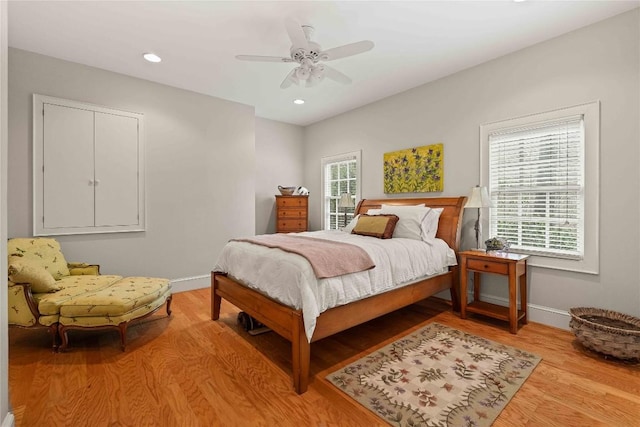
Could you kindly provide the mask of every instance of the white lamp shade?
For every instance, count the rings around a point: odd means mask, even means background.
[[[487,187],[482,186],[473,187],[471,193],[465,206],[465,208],[483,208],[492,206],[491,201],[489,197]]]
[[[350,194],[346,193],[342,193],[340,200],[339,198],[338,207],[341,208],[350,208],[355,207],[354,201]]]

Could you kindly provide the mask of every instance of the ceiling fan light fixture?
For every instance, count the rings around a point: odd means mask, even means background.
[[[301,105],[305,103],[306,102],[302,99],[294,99],[293,103],[297,105]]]
[[[157,55],[153,53],[147,53],[143,54],[143,57],[146,61],[154,63],[158,63],[162,61],[162,59]]]
[[[309,70],[303,67],[298,67],[296,70],[295,75],[297,79],[301,80],[305,80],[309,78],[310,74]]]

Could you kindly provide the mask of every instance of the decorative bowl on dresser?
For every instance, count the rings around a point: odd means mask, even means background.
[[[300,232],[308,230],[308,196],[276,195],[276,233]]]
[[[288,196],[293,195],[297,188],[298,187],[291,186],[287,187],[281,186],[279,184],[278,189],[282,195],[284,195]]]

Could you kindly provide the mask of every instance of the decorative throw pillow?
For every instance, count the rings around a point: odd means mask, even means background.
[[[15,283],[26,283],[30,284],[33,293],[47,293],[57,291],[61,289],[52,275],[42,266],[24,260],[20,257],[12,256],[9,259],[8,273],[9,271],[9,280]]]
[[[382,214],[378,215],[373,215],[361,214],[352,232],[351,233],[365,236],[369,236],[384,239],[388,239],[392,237],[397,223],[399,219],[397,215],[386,215]]]
[[[402,206],[388,205],[382,204],[381,214],[393,214],[398,216],[399,219],[392,237],[397,238],[407,238],[417,240],[423,240],[422,223],[429,212],[430,208],[423,206]]]

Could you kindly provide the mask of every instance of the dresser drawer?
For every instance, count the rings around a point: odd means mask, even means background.
[[[277,231],[280,232],[307,231],[307,222],[306,218],[303,220],[293,220],[295,219],[287,220],[277,220]]]
[[[507,275],[508,273],[508,264],[504,263],[473,259],[467,259],[467,268],[471,270],[483,272],[493,273]]]
[[[283,208],[297,208],[299,207],[306,208],[308,201],[308,197],[304,196],[300,196],[284,197],[281,196],[276,198],[277,200],[277,207],[282,209]]]
[[[278,209],[278,219],[306,219],[307,213],[307,209],[293,208],[289,208],[285,209]]]

